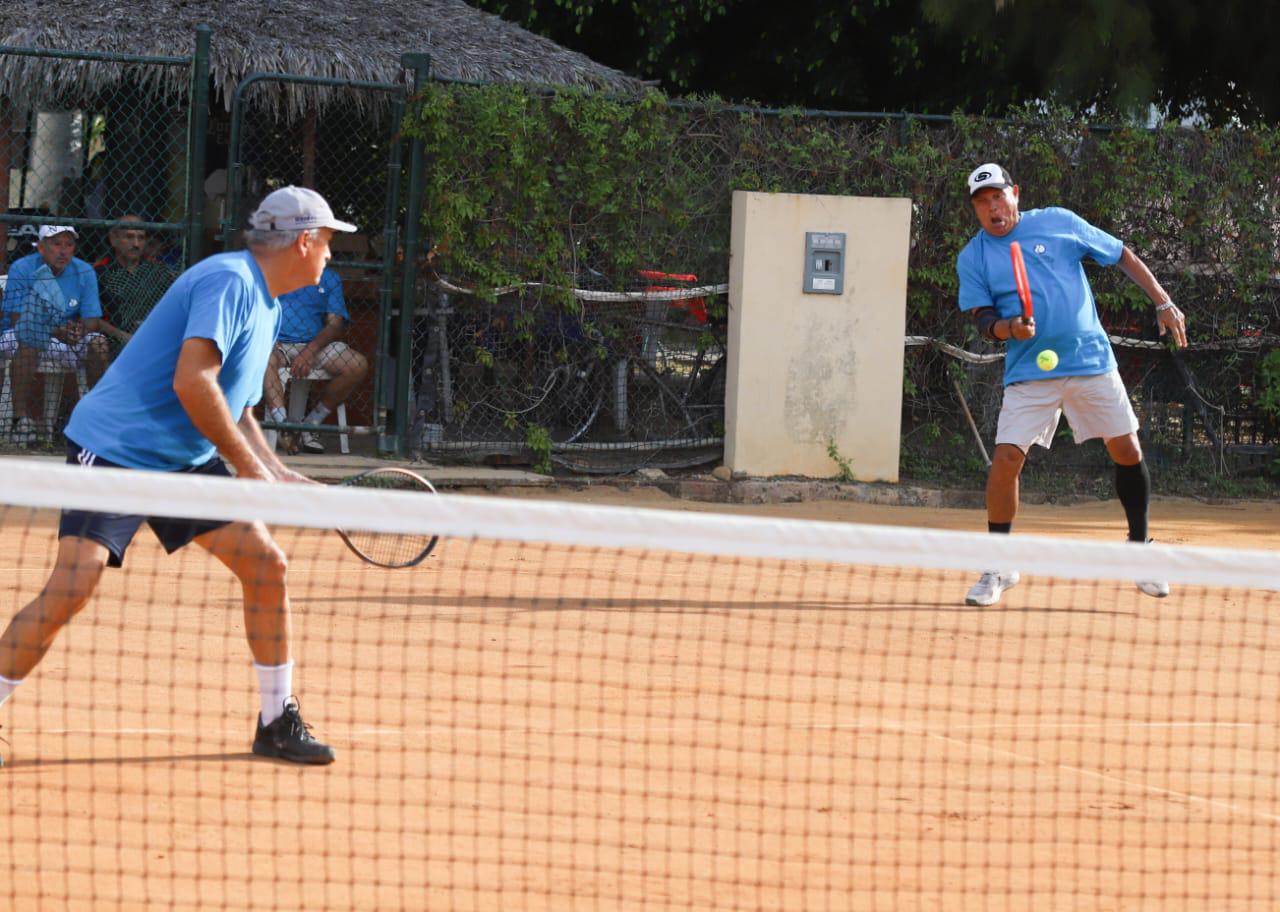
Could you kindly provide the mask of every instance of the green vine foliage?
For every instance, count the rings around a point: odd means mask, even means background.
[[[572,287],[632,287],[639,268],[693,274],[715,270],[722,278],[727,254],[728,212],[723,188],[708,185],[703,156],[690,157],[679,146],[689,118],[655,93],[630,102],[582,92],[539,94],[508,86],[461,87],[435,84],[424,93],[409,120],[408,131],[428,141],[424,220],[442,271],[486,291],[520,282],[546,283],[539,294],[544,302],[570,309],[574,300],[562,290]]]
[[[488,290],[520,282],[545,283],[522,297],[522,307],[574,309],[570,288],[635,289],[640,269],[697,275],[702,282],[727,282],[733,190],[909,197],[913,204],[908,293],[908,334],[940,339],[978,351],[986,347],[956,308],[955,256],[977,229],[963,180],[972,166],[990,160],[1005,163],[1020,186],[1022,207],[1065,206],[1121,238],[1143,258],[1186,313],[1193,339],[1233,344],[1275,334],[1280,315],[1276,267],[1280,246],[1280,129],[1269,126],[1204,130],[1092,126],[1069,112],[1038,107],[1013,110],[1006,119],[874,119],[740,110],[711,99],[673,101],[654,91],[634,100],[575,91],[543,93],[512,86],[470,86],[432,83],[412,107],[405,129],[428,143],[424,222],[440,272],[494,297]],[[1280,401],[1280,373],[1261,371],[1257,346],[1186,357],[1201,392],[1239,429],[1263,423],[1262,401]],[[927,347],[908,350],[904,443],[943,439],[930,426],[967,433],[955,397],[951,359]],[[1090,276],[1105,324],[1116,333],[1156,339],[1154,319],[1143,295],[1115,269],[1091,268]],[[1147,358],[1122,364],[1130,384],[1144,383],[1143,402],[1181,403],[1186,395],[1168,364]],[[981,428],[992,429],[999,404],[999,366],[964,369],[959,382]]]

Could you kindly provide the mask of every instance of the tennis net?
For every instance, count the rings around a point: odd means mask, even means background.
[[[15,908],[831,910],[972,909],[1271,909],[1280,901],[1280,697],[1277,553],[984,535],[459,496],[276,485],[7,460],[0,481],[0,625],[42,591],[57,551],[58,508],[266,522],[289,560],[294,688],[315,736],[336,748],[335,764],[310,768],[251,755],[258,701],[237,578],[195,545],[167,556],[146,528],[0,712],[0,907]],[[407,571],[361,564],[331,528],[440,534],[430,559]],[[963,604],[977,570],[1020,569],[1022,582],[988,609]],[[1164,578],[1174,587],[1169,599],[1147,599],[1131,581]]]

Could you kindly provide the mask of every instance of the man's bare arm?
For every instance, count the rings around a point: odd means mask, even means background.
[[[190,338],[184,342],[178,358],[173,387],[184,409],[197,429],[212,442],[225,460],[232,465],[240,478],[270,480],[275,477],[258,456],[233,417],[218,382],[222,361],[221,353],[212,339]]]
[[[246,409],[240,418],[239,429],[265,467],[277,480],[298,483],[318,483],[291,469],[282,462],[268,444],[251,409]]]
[[[104,318],[87,318],[83,321],[85,333],[99,332],[114,338],[123,344],[129,341],[132,335],[118,328]]]
[[[1180,348],[1186,346],[1185,318],[1144,262],[1126,246],[1123,251],[1118,264],[1127,277],[1140,287],[1157,308],[1157,321],[1161,335],[1171,332],[1175,345]]]

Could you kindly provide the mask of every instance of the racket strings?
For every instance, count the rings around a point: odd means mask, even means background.
[[[405,568],[414,566],[426,558],[436,545],[437,537],[429,534],[385,532],[339,529],[339,534],[351,549],[366,562],[385,568]],[[345,480],[342,485],[376,491],[412,492],[432,495],[436,493],[432,485],[416,473],[397,467],[384,467],[364,472]]]

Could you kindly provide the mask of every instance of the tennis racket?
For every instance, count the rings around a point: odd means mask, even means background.
[[[438,541],[438,536],[422,533],[371,532],[338,528],[337,532],[348,547],[360,558],[371,565],[392,569],[408,568],[418,565],[432,552]],[[357,474],[342,481],[343,486],[381,490],[416,492],[435,495],[436,491],[429,481],[412,471],[396,467],[380,467]]]
[[[1010,252],[1015,282],[1022,307],[1023,322],[1029,322],[1033,316],[1033,302],[1024,260],[1019,242],[1010,243]]]

